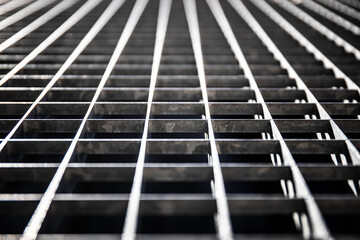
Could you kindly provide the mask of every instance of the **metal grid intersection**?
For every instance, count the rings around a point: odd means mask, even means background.
[[[359,6],[356,0],[303,0],[295,4],[291,1],[242,0],[87,0],[20,0],[0,0],[0,78],[0,179],[0,233],[3,238],[40,239],[228,239],[307,239],[358,238],[360,234],[358,227],[360,212],[359,192],[360,160],[359,90],[360,76]]]

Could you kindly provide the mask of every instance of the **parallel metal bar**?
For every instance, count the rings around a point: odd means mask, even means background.
[[[39,10],[55,2],[55,0],[38,0],[33,3],[17,12],[1,21],[0,22],[0,31],[13,24],[21,20]]]
[[[282,67],[286,69],[289,77],[294,79],[296,83],[298,89],[304,90],[306,94],[308,102],[316,104],[317,108],[319,112],[320,119],[329,120],[331,124],[331,127],[334,133],[335,139],[343,140],[350,146],[349,151],[353,164],[356,165],[360,164],[360,155],[356,148],[337,125],[334,121],[322,106],[304,82],[288,61],[279,49],[252,15],[247,9],[244,4],[238,1],[231,1],[231,3],[234,8],[238,13],[251,28],[258,37],[280,63]]]
[[[250,68],[227,19],[218,0],[207,0],[212,11],[219,25],[228,41],[235,56],[239,62],[240,67],[244,70],[244,73],[250,83],[250,87],[254,89],[257,102],[261,103],[264,113],[265,120],[269,118],[274,139],[279,141],[283,158],[285,163],[290,166],[293,175],[293,179],[298,197],[304,197],[308,211],[309,218],[312,225],[312,237],[316,239],[332,239],[331,234],[316,203],[314,198],[307,185],[304,178],[301,173],[299,168],[292,155],[273,118],[265,102]],[[241,1],[229,0],[231,4],[240,6],[241,8],[245,8]]]
[[[346,5],[335,0],[315,0],[340,12],[344,13],[344,14],[349,16],[360,21],[360,11],[358,11]]]
[[[105,13],[110,15],[107,16],[103,14],[81,41],[54,76],[52,78],[40,94],[34,101],[26,112],[18,122],[7,135],[4,140],[0,144],[0,153],[7,143],[17,131],[23,122],[30,114],[45,96],[60,78],[64,73],[84,50],[100,31],[115,13],[116,11],[111,10],[109,7]],[[98,1],[95,5],[85,6],[85,5],[77,11],[84,10],[85,12],[80,14],[84,16],[88,13],[97,5]],[[116,7],[113,9],[117,9],[123,4],[123,0],[118,1],[118,3],[115,1],[110,5]],[[76,13],[72,16],[77,16]]]
[[[339,0],[342,2],[346,4],[356,8],[359,9],[360,9],[360,2],[356,0]]]
[[[319,4],[313,1],[307,0],[302,0],[302,5],[303,5],[310,10],[311,10],[340,26],[356,35],[360,36],[360,28],[351,22],[342,17],[326,8]]]
[[[219,156],[215,140],[214,130],[213,129],[206,84],[206,79],[204,67],[203,56],[199,26],[197,13],[196,2],[193,0],[184,0],[184,6],[190,34],[197,69],[202,95],[203,103],[204,101],[205,114],[208,125],[208,135],[210,142],[211,157],[212,161],[214,176],[214,191],[217,207],[217,220],[219,239],[234,239],[231,222],[228,204],[225,190],[225,186],[220,163]]]
[[[295,5],[291,3],[287,0],[281,0],[276,2],[277,4],[286,10],[299,19],[307,24],[315,30],[327,38],[332,41],[337,45],[343,48],[345,51],[354,55],[356,59],[360,61],[360,51],[341,37],[328,28]],[[307,0],[305,0],[306,3]]]
[[[6,13],[16,9],[20,7],[33,1],[34,0],[13,0],[11,1],[6,3],[0,6],[0,15],[2,15]]]
[[[11,0],[0,0],[0,4],[3,4]]]
[[[144,125],[136,167],[129,199],[124,225],[122,239],[127,240],[132,240],[136,238],[136,231],[138,219],[140,201],[145,159],[150,117],[155,88],[159,70],[165,39],[168,23],[172,2],[172,0],[160,0],[155,42],[153,60],[150,79],[150,83],[147,103],[145,120]]]
[[[315,56],[315,59],[319,60],[324,63],[325,68],[330,69],[334,72],[334,77],[344,79],[348,89],[352,89],[357,90],[360,94],[360,88],[342,71],[330,60],[317,48],[302,34],[295,28],[284,18],[278,13],[268,4],[262,0],[251,0],[254,4],[268,16],[291,36],[304,47],[306,48],[306,50]]]
[[[0,53],[21,39],[28,35],[32,32],[52,19],[79,1],[77,0],[64,0],[58,4],[37,19],[35,20],[27,26],[22,29],[18,32],[13,35],[9,38],[4,41],[0,44]]]
[[[325,67],[331,68],[333,70],[336,77],[344,79],[349,89],[353,89],[360,93],[360,88],[348,77],[333,63],[324,55],[308,40],[286,20],[282,17],[263,0],[251,0],[255,5],[266,14],[275,22],[304,47],[315,56],[316,59],[323,62]],[[352,159],[353,163],[357,165],[360,164],[360,156],[359,152],[356,148],[346,136],[338,127],[332,119],[331,121],[331,125],[337,138],[345,140],[347,146]],[[319,110],[323,117],[326,118],[330,117],[326,112],[322,111],[322,107],[318,104],[317,105]],[[308,95],[308,98],[316,102],[317,100],[310,95]],[[299,80],[298,82],[306,89],[307,88],[305,84],[303,86]],[[292,77],[296,77],[297,74],[293,74]]]
[[[305,91],[308,101],[316,104],[319,112],[320,119],[326,119],[330,121],[330,125],[335,137],[335,139],[344,140],[348,146],[348,150],[352,161],[354,165],[360,164],[360,155],[357,149],[341,130],[318,101],[303,81],[273,42],[244,5],[237,5],[236,9],[239,14],[248,24],[257,35],[260,39],[274,55],[274,56],[287,71],[289,76],[290,77],[295,79],[297,87]],[[350,188],[354,190],[354,194],[357,195],[356,187],[353,181],[349,179]],[[343,162],[344,165],[347,165],[347,162]]]
[[[19,71],[24,67],[54,42],[67,31],[77,23],[92,10],[102,1],[100,0],[89,0],[80,8],[68,19],[49,36],[30,53],[28,55],[0,80],[0,87],[5,83]]]
[[[125,28],[109,64],[99,85],[86,114],[81,123],[76,135],[72,141],[69,148],[64,157],[48,187],[30,220],[21,239],[36,239],[38,232],[40,229],[43,221],[46,216],[47,212],[54,197],[65,170],[75,148],[75,146],[80,136],[85,125],[85,123],[92,110],[95,103],[110,73],[128,39],[131,34],[133,28],[129,27]],[[123,4],[125,0],[114,0],[109,5],[89,32],[80,43],[68,60],[64,65],[64,71],[62,68],[59,72],[60,77],[66,69],[85,48]],[[59,77],[54,78],[54,84]]]

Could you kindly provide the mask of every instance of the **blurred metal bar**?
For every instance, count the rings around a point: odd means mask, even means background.
[[[262,104],[265,119],[269,119],[270,121],[274,139],[280,141],[282,156],[286,165],[289,165],[292,171],[294,182],[296,188],[297,196],[304,197],[307,207],[309,210],[309,217],[313,227],[312,230],[312,237],[317,238],[332,238],[327,226],[319,209],[295,161],[289,149],[276,125],[259,89],[249,66],[235,37],[220,5],[217,0],[208,1],[208,2],[211,9],[230,45],[235,55],[239,62],[239,64],[244,70],[245,76],[249,79],[250,85],[254,90],[256,94],[256,101]],[[236,2],[232,1],[231,3],[238,6],[240,8],[245,8],[241,1]]]
[[[22,123],[30,114],[45,96],[48,92],[60,78],[63,74],[76,59],[87,46],[95,37],[115,13],[112,8],[108,8],[110,9],[104,13],[109,15],[103,15],[99,19],[86,35],[61,67],[59,70],[47,85],[25,113],[5,138],[0,144],[0,151],[3,149],[8,141],[15,133],[21,125]],[[83,16],[92,10],[99,2],[92,2],[96,4],[85,5],[77,11],[73,16],[78,16],[77,13]],[[114,9],[118,9],[122,5],[123,1],[119,0],[119,5],[112,4],[111,7],[115,6]],[[87,3],[92,3],[91,1]],[[78,21],[79,19],[74,20]]]
[[[208,125],[208,136],[210,141],[211,163],[213,167],[214,177],[214,193],[217,205],[217,223],[218,227],[217,229],[220,239],[228,240],[233,239],[232,225],[231,224],[230,216],[222,173],[220,164],[219,155],[217,149],[209,105],[209,101],[208,97],[204,67],[203,56],[198,20],[196,2],[193,0],[184,0],[184,5],[193,49],[202,95],[202,99],[204,103],[205,115]]]
[[[336,9],[336,10],[341,12],[355,19],[360,20],[360,12],[354,9],[343,4],[342,3],[335,0],[315,0],[331,8]]]
[[[356,90],[360,93],[360,88],[346,75],[332,62],[319,50],[306,38],[295,28],[285,19],[272,8],[265,1],[259,0],[251,0],[256,6],[266,14],[282,28],[290,35],[295,39],[304,47],[315,56],[316,59],[322,61],[325,67],[331,69],[334,73],[335,77],[344,79],[346,83],[348,88]]]
[[[123,231],[122,239],[127,240],[131,240],[136,238],[136,231],[138,219],[142,185],[146,151],[150,117],[155,88],[159,70],[167,28],[171,8],[172,0],[161,0],[159,6],[158,21],[157,21],[155,42],[153,58],[148,96],[146,109],[146,113],[138,157],[134,176],[127,209]]]
[[[333,22],[347,30],[351,31],[352,33],[356,35],[360,35],[360,28],[358,27],[354,24],[344,18],[315,2],[316,1],[303,0],[302,3],[305,7],[328,19]]]
[[[34,0],[12,0],[8,2],[7,2],[0,6],[0,15],[2,15],[14,10],[20,7],[33,1]]]
[[[0,31],[9,26],[39,10],[45,7],[50,4],[52,4],[55,0],[46,1],[38,0],[33,3],[10,16],[0,22]]]
[[[0,52],[2,52],[7,48],[14,44],[21,39],[28,35],[32,32],[46,23],[73,5],[78,1],[75,0],[63,0],[58,4],[51,9],[40,17],[13,35],[9,38],[4,41],[0,44]]]
[[[351,157],[352,163],[358,165],[360,162],[359,153],[355,147],[341,130],[312,93],[297,73],[274,43],[259,24],[243,4],[239,4],[239,2],[231,2],[234,7],[242,18],[246,21],[259,38],[267,47],[273,54],[277,60],[279,60],[282,66],[287,70],[289,77],[294,78],[298,89],[304,90],[307,96],[308,103],[315,103],[319,112],[320,119],[330,120],[332,130],[335,134],[335,139],[345,140],[348,145],[350,145],[349,150]]]
[[[309,15],[293,4],[286,0],[284,1],[278,1],[277,3],[282,7],[295,16],[301,20],[332,41],[337,45],[342,47],[345,51],[350,53],[354,55],[356,59],[360,61],[360,51],[349,43],[319,22]]]
[[[0,86],[7,82],[8,80],[24,67],[43,51],[48,47],[55,41],[63,34],[72,27],[86,15],[99,4],[102,0],[92,0],[87,2],[80,8],[68,19],[58,28],[40,44],[29,54],[9,72],[1,78],[0,82]]]
[[[75,146],[83,130],[86,121],[91,112],[94,105],[97,100],[104,85],[110,74],[114,64],[117,60],[119,55],[121,54],[123,41],[126,43],[134,27],[130,26],[128,32],[124,31],[117,47],[114,52],[114,54],[102,79],[96,91],[94,96],[77,132],[57,170],[41,200],[30,220],[21,239],[36,239],[38,232],[40,229],[43,221],[46,216],[48,210],[57,190],[59,184],[66,169],[68,163],[75,148]],[[72,63],[110,19],[122,5],[124,1],[118,0],[120,1],[115,0],[110,3],[108,7],[101,16],[75,50],[65,63],[58,73],[60,76],[56,76],[52,79],[55,83],[59,78]],[[52,85],[51,84],[47,86],[49,90]],[[39,95],[39,99],[41,100],[43,96]],[[45,95],[47,91],[43,91],[43,95]],[[25,114],[22,120],[23,120],[27,117]],[[96,7],[97,3],[91,7]],[[86,10],[83,14],[87,14]],[[31,111],[34,108],[30,108]]]

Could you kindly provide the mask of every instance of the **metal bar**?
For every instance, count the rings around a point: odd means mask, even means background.
[[[269,5],[265,1],[261,0],[251,0],[255,5],[267,15],[283,29],[304,47],[306,48],[306,50],[314,55],[315,59],[322,61],[326,69],[331,69],[334,73],[334,77],[344,79],[346,83],[348,89],[352,89],[357,90],[360,94],[360,88],[343,72],[331,61],[318,49],[306,38],[295,28],[284,18],[279,14]]]
[[[316,0],[319,2],[340,12],[341,12],[351,17],[360,21],[360,12],[346,5],[334,0]]]
[[[266,33],[264,30],[243,4],[239,4],[239,2],[231,1],[232,5],[234,8],[252,29],[254,32],[279,62],[280,62],[281,66],[287,70],[289,77],[293,78],[295,81],[298,89],[304,90],[307,96],[307,100],[311,103],[315,103],[319,112],[320,119],[330,120],[331,126],[335,136],[335,139],[344,140],[349,147],[349,151],[353,164],[360,165],[360,155],[356,148],[341,130],[330,116],[322,106],[297,73],[281,52],[275,44]]]
[[[303,5],[310,10],[311,10],[340,26],[356,35],[360,36],[360,28],[351,22],[324,7],[317,3],[313,1],[306,0],[302,0],[302,5]]]
[[[338,46],[342,47],[345,51],[354,55],[356,59],[360,61],[360,51],[345,40],[315,19],[305,12],[298,7],[291,3],[287,0],[276,1],[277,4],[295,16],[299,19],[304,22],[317,31],[332,41]],[[304,1],[307,2],[307,0]]]
[[[11,0],[0,0],[0,4],[3,4]]]
[[[47,12],[22,29],[18,32],[13,35],[9,38],[4,41],[0,44],[0,53],[21,39],[28,35],[32,32],[52,19],[79,1],[77,0],[64,0],[62,1]]]
[[[214,191],[217,207],[217,223],[218,227],[217,230],[220,239],[234,239],[232,229],[228,204],[226,195],[224,182],[218,153],[215,138],[210,111],[209,104],[204,67],[203,56],[199,26],[195,0],[184,0],[184,6],[190,34],[199,79],[205,110],[205,115],[208,125],[208,135],[210,142],[211,157],[212,161],[214,176]]]
[[[0,6],[0,15],[2,15],[9,12],[14,10],[20,7],[33,1],[34,0],[14,0],[7,2]]]
[[[68,19],[49,36],[19,63],[9,72],[1,78],[0,83],[0,87],[5,83],[13,76],[42,52],[49,46],[54,42],[67,31],[77,23],[86,15],[98,5],[102,0],[89,0],[80,8]]]
[[[360,3],[356,0],[339,0],[342,2],[355,8],[360,9]]]
[[[24,8],[8,17],[1,21],[0,22],[0,31],[9,26],[15,23],[41,9],[56,1],[54,0],[45,1],[43,0],[38,0]]]
[[[341,130],[321,105],[302,80],[283,55],[266,33],[251,14],[251,13],[246,10],[246,8],[241,8],[240,6],[236,8],[238,12],[249,25],[257,35],[259,38],[267,47],[274,55],[276,59],[280,61],[281,65],[286,69],[287,69],[289,77],[294,78],[296,82],[298,88],[304,90],[306,93],[308,101],[316,104],[319,112],[320,119],[328,119],[330,122],[331,128],[333,132],[336,139],[340,139],[345,141],[347,145],[351,160],[354,165],[358,165],[360,162],[360,155],[356,148],[352,143]],[[352,180],[349,180],[349,184],[350,188],[355,189],[355,184]],[[344,165],[347,165],[346,159],[345,161],[346,162],[342,161]],[[356,189],[353,194],[357,195]]]
[[[0,144],[0,151],[2,151],[5,146],[19,128],[23,122],[30,114],[45,96],[60,78],[64,73],[84,50],[100,31],[115,13],[116,11],[111,10],[109,7],[105,13],[110,15],[102,15],[81,41],[58,71],[53,77],[47,85],[18,122],[7,135],[4,140]],[[82,18],[84,16],[88,13],[100,2],[99,1],[95,2],[87,2],[96,4],[85,5],[76,12],[73,16],[78,16],[78,12]],[[114,9],[118,9],[122,5],[123,1],[121,0],[117,2],[119,3],[113,2],[111,6],[112,8],[114,5]],[[75,18],[75,22],[80,19]],[[79,11],[86,11],[80,13]]]
[[[264,118],[270,120],[273,135],[274,139],[279,141],[281,148],[282,155],[286,164],[290,166],[293,175],[293,179],[298,197],[304,197],[308,212],[310,221],[313,227],[312,230],[312,237],[322,239],[328,239],[332,238],[327,226],[311,192],[310,191],[292,155],[279,130],[265,102],[253,75],[250,68],[229,24],[220,4],[217,0],[207,0],[208,4],[231,47],[238,61],[240,66],[244,71],[245,76],[246,76],[255,92],[257,102],[261,103],[264,113]],[[245,8],[241,1],[235,1],[229,0],[229,2],[242,8]]]
[[[282,17],[275,11],[265,2],[261,0],[252,0],[254,4],[266,14],[275,22],[296,40],[304,47],[314,55],[316,59],[323,62],[325,66],[330,68],[334,71],[334,75],[344,79],[349,89],[353,89],[360,93],[359,87],[349,78],[341,71],[328,59],[311,43],[286,20]],[[356,148],[346,136],[339,128],[327,113],[326,113],[318,102],[316,98],[309,94],[308,93],[308,98],[316,103],[320,112],[324,118],[330,118],[333,131],[337,138],[345,140],[347,146],[352,159],[353,163],[357,165],[360,163],[359,159],[360,155],[358,150]],[[305,89],[307,88],[306,84],[301,84],[301,81],[299,81],[298,75],[291,71],[292,73],[291,77],[297,78],[298,84]],[[280,55],[276,55],[279,57]]]
[[[169,17],[171,8],[172,0],[161,0],[159,6],[159,11],[156,32],[153,60],[153,64],[152,64],[150,81],[149,92],[146,109],[146,115],[144,125],[136,167],[129,199],[125,220],[123,231],[122,239],[127,240],[135,239],[136,235],[136,231],[139,212],[139,207],[143,177],[145,159],[150,117],[155,88],[159,70],[161,58],[163,50]]]
[[[86,114],[83,119],[75,137],[72,140],[71,144],[64,157],[48,187],[27,226],[21,239],[36,239],[39,230],[57,190],[59,184],[66,169],[68,163],[75,148],[75,146],[81,134],[87,119],[90,114],[95,103],[107,79],[110,74],[114,64],[117,60],[125,44],[131,34],[133,28],[129,27],[124,29],[122,36],[119,40],[119,44],[115,50],[112,58],[99,85]],[[119,1],[115,0],[110,3],[108,7],[78,46],[68,60],[64,65],[64,70],[59,71],[60,77],[66,69],[85,48],[110,19],[122,5],[124,1]]]

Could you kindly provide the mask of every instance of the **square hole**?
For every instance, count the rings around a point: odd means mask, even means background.
[[[334,163],[332,159],[330,154],[309,154],[293,154],[293,156],[296,162],[299,163],[325,163],[329,164],[329,163],[333,164]]]
[[[192,193],[197,194],[211,193],[211,187],[210,182],[145,182],[143,185],[143,193],[164,193],[162,194],[169,193],[188,194]]]
[[[3,162],[22,163],[60,163],[64,156],[63,154],[20,154],[12,153],[3,157]]]
[[[225,187],[227,194],[283,194],[282,187],[281,189],[280,181],[225,181]]]
[[[2,201],[0,208],[2,209],[0,216],[0,234],[22,234],[30,219],[38,204],[38,201]]]
[[[262,163],[271,164],[271,155],[269,154],[243,154],[239,155],[225,154],[220,154],[219,157],[221,163]]]
[[[237,234],[241,233],[248,234],[283,234],[298,233],[292,217],[291,215],[244,215],[240,216],[232,216],[231,219],[233,228],[233,232]]]
[[[74,181],[62,181],[59,187],[57,192],[60,193],[85,193],[90,194],[101,193],[105,194],[112,193],[130,193],[132,185],[132,182],[98,182],[92,181],[94,182]]]
[[[85,136],[87,138],[98,138],[105,139],[109,138],[120,139],[120,138],[127,139],[133,139],[133,138],[137,139],[141,139],[142,137],[142,133],[86,133]]]
[[[240,119],[238,120],[243,119],[255,119],[255,116],[253,115],[234,115],[236,114],[230,115],[218,115],[212,114],[211,117],[213,119]]]
[[[305,119],[305,115],[278,115],[272,114],[274,120],[275,119]]]
[[[350,234],[354,234],[357,236],[353,239],[358,239],[356,238],[360,237],[360,233],[359,222],[360,214],[324,214],[324,218],[329,227],[330,231],[334,234],[344,234],[348,235]]]
[[[48,215],[45,220],[40,230],[40,234],[116,234],[121,234],[124,222],[124,216],[94,216],[90,215],[86,216],[66,216],[52,215]]]
[[[182,154],[176,155],[167,155],[163,154],[165,155],[146,155],[145,160],[146,162],[151,163],[208,163],[208,155],[194,155],[196,154],[188,155],[180,155]]]
[[[201,234],[208,233],[215,234],[215,225],[214,221],[213,216],[141,216],[139,220],[138,233],[149,234],[182,234],[180,233],[189,234]]]
[[[149,133],[148,136],[148,138],[159,139],[169,138],[176,139],[183,139],[187,138],[192,139],[204,139],[205,137],[204,133]]]
[[[67,139],[74,138],[76,132],[71,133],[57,132],[30,132],[22,134],[17,138],[29,138],[46,139]]]
[[[262,139],[262,134],[260,133],[215,133],[215,138],[235,139]]]
[[[318,137],[316,133],[281,133],[284,139],[318,139]]]
[[[353,195],[353,193],[347,181],[307,181],[307,184],[310,190],[313,194],[336,194]]]
[[[77,154],[73,156],[72,162],[77,162],[96,163],[136,163],[138,158],[137,154],[130,155],[132,154],[125,154],[121,155],[117,154]]]
[[[91,116],[90,115],[89,119],[145,119],[146,117],[145,115],[139,114],[126,114],[122,115],[118,114],[109,115],[111,114],[104,115],[106,114],[95,114]]]
[[[203,115],[159,115],[153,114],[152,116],[151,114],[151,119],[203,119]]]
[[[0,193],[9,194],[14,194],[19,193],[17,194],[38,193],[44,193],[46,190],[49,184],[49,182],[41,182],[21,181],[16,181],[6,182],[2,181],[1,183],[0,181]]]

